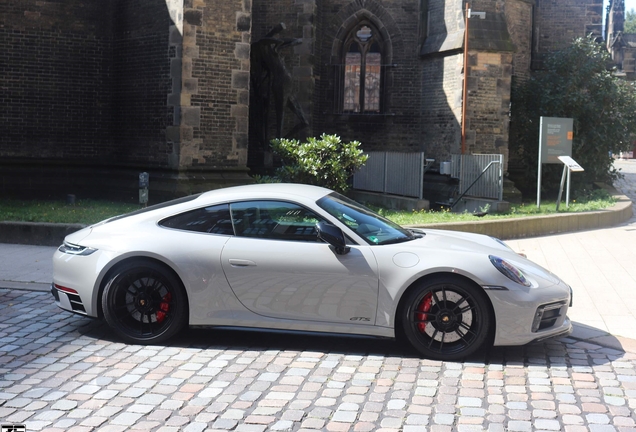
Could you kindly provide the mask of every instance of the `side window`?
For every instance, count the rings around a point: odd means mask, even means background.
[[[164,227],[188,231],[226,235],[234,235],[229,209],[227,204],[223,204],[194,210],[170,217],[161,221],[159,225]]]
[[[303,241],[318,241],[315,226],[322,219],[308,209],[292,203],[280,201],[250,201],[231,204],[231,212],[237,236],[282,240]]]

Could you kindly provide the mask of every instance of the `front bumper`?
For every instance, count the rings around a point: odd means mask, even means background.
[[[543,335],[532,341],[533,342],[540,342],[549,339],[560,337],[564,337],[569,335],[573,332],[573,327],[570,320],[566,317],[564,324],[560,327],[558,332],[552,332],[548,335]]]
[[[572,332],[572,325],[567,316],[568,309],[571,304],[572,297],[571,288],[566,284],[562,282],[552,286],[527,290],[509,291],[487,291],[490,297],[496,312],[496,331],[494,345],[501,346],[523,345],[531,342],[565,336]]]

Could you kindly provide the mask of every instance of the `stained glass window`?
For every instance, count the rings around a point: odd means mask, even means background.
[[[381,109],[382,75],[382,53],[381,46],[372,28],[366,25],[361,25],[353,31],[346,45],[346,51],[344,57],[344,78],[343,111],[357,113],[379,113]]]

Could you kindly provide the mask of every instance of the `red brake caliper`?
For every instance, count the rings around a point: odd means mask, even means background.
[[[161,323],[165,318],[170,306],[169,304],[171,301],[171,293],[167,293],[162,299],[162,301],[160,304],[159,309],[156,313],[157,322]]]
[[[426,323],[427,319],[427,312],[429,312],[431,308],[432,300],[432,294],[428,293],[422,300],[417,309],[416,316],[418,330],[423,333],[425,332]]]

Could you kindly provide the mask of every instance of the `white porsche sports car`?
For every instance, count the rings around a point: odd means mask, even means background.
[[[60,308],[92,317],[103,318],[124,341],[143,344],[162,343],[189,325],[259,328],[299,331],[311,331],[393,337],[403,336],[425,357],[446,360],[462,359],[487,343],[515,345],[571,333],[571,324],[566,314],[571,301],[571,288],[555,275],[514,252],[500,240],[482,235],[439,230],[405,229],[341,195],[325,188],[296,184],[261,184],[220,189],[171,201],[101,222],[69,235],[54,255],[53,295]]]

